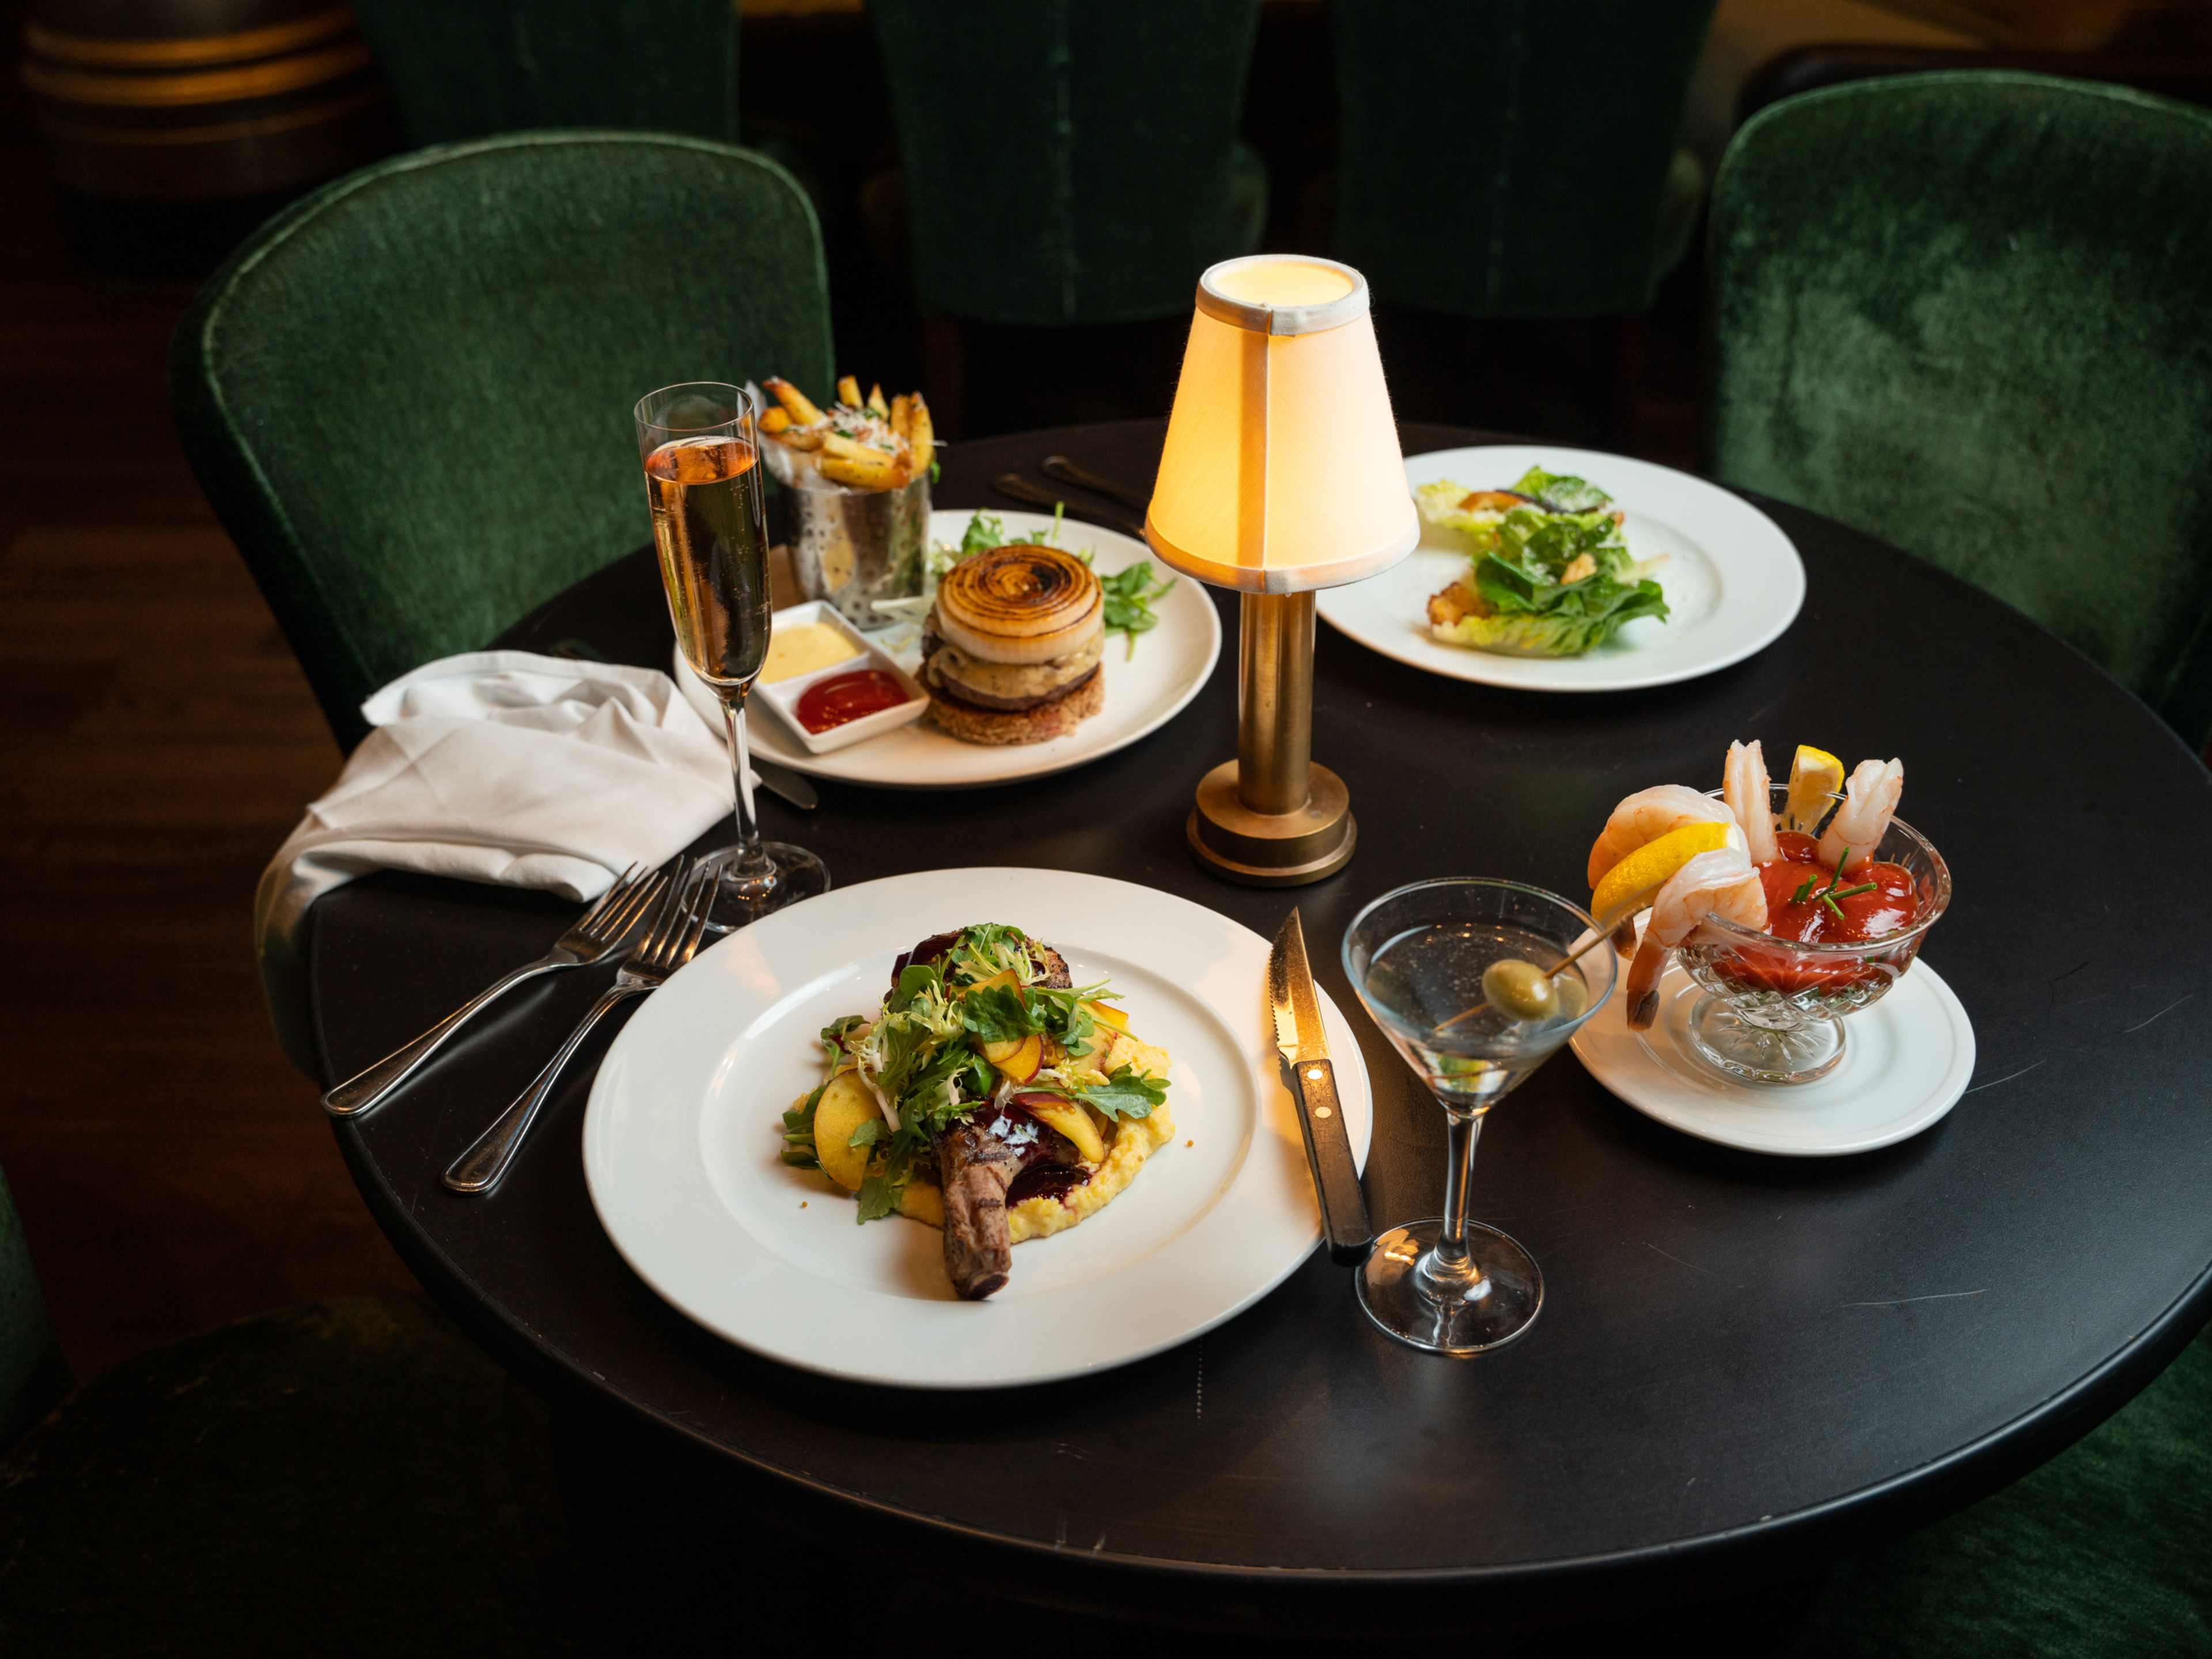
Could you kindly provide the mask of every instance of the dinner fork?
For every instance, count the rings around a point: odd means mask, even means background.
[[[514,986],[549,971],[601,963],[617,952],[664,886],[665,878],[645,864],[633,863],[582,916],[567,930],[544,956],[507,974],[410,1042],[323,1095],[323,1106],[333,1117],[356,1117],[382,1101],[473,1017]]]
[[[685,872],[680,860],[650,927],[619,970],[616,981],[605,992],[549,1063],[516,1101],[443,1173],[443,1185],[458,1194],[480,1194],[494,1189],[507,1172],[538,1113],[572,1056],[603,1016],[623,1000],[652,992],[695,954],[704,928],[719,869],[702,860]]]

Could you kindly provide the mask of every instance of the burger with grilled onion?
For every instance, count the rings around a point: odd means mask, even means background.
[[[1102,708],[1104,599],[1098,579],[1085,562],[1059,548],[1014,543],[978,553],[956,564],[942,579],[925,633],[921,676],[936,724],[957,738],[984,744],[1027,744],[1064,735]]]

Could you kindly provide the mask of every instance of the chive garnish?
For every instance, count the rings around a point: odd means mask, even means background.
[[[1808,894],[1818,880],[1817,875],[1807,877],[1792,895],[1790,902],[1792,905],[1802,904],[1806,900]]]
[[[1849,844],[1845,844],[1826,887],[1822,890],[1822,896],[1826,896],[1834,891],[1846,866],[1851,848]]]
[[[1869,881],[1850,888],[1838,890],[1832,896],[1837,899],[1846,898],[1873,890],[1877,887],[1878,884]]]
[[[1820,902],[1840,921],[1845,921],[1844,916],[1834,896],[1825,892],[1820,896]]]

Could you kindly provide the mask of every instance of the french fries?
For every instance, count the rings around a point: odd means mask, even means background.
[[[929,473],[935,459],[934,428],[926,401],[918,392],[886,399],[879,383],[872,383],[864,400],[857,376],[844,374],[836,380],[836,402],[827,410],[814,404],[792,383],[774,376],[762,382],[775,403],[760,416],[759,431],[775,442],[769,453],[777,477],[789,484],[809,470],[827,482],[858,490],[878,491],[901,488]]]
[[[781,378],[770,377],[763,384],[787,412],[792,422],[801,425],[811,425],[819,422],[823,417],[821,410],[795,386]]]
[[[917,392],[912,395],[908,409],[908,445],[916,471],[926,473],[933,463],[935,443],[933,421],[923,395]]]

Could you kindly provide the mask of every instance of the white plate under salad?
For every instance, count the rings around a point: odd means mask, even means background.
[[[1146,736],[1182,709],[1206,681],[1220,653],[1221,632],[1218,612],[1203,586],[1176,578],[1173,588],[1152,603],[1158,625],[1137,636],[1133,653],[1122,633],[1107,635],[1102,672],[1105,684],[1104,708],[1065,736],[1030,744],[996,746],[965,743],[945,734],[927,718],[834,752],[815,754],[758,698],[748,710],[748,735],[755,757],[815,776],[895,788],[960,788],[1011,782],[1063,771],[1110,754]],[[1088,553],[1102,577],[1148,560],[1161,580],[1175,578],[1143,544],[1122,534],[1064,518],[1054,545]],[[724,718],[712,693],[675,648],[674,676],[688,700],[718,734]],[[990,509],[1012,539],[1047,540],[1054,528],[1049,514]],[[975,515],[971,510],[937,510],[929,516],[931,541],[958,545]],[[919,669],[918,629],[879,632],[875,639],[909,674]]]
[[[922,872],[833,890],[726,937],[671,978],[622,1030],[596,1077],[583,1127],[583,1164],[592,1202],[617,1249],[655,1291],[704,1327],[756,1352],[817,1373],[924,1389],[1041,1383],[1132,1362],[1200,1334],[1263,1297],[1308,1258],[1320,1237],[1319,1216],[1295,1109],[1282,1083],[1266,998],[1267,941],[1188,899],[1085,873],[1004,868]],[[1109,976],[1135,1034],[1170,1052],[1176,1133],[1110,1204],[1077,1227],[1014,1247],[1010,1283],[983,1304],[954,1298],[936,1230],[898,1216],[860,1224],[853,1202],[781,1158],[780,1113],[822,1079],[819,1028],[880,1004],[896,956],[931,933],[988,920],[1015,924],[1065,954],[1077,983]],[[1371,1132],[1370,1088],[1353,1030],[1324,991],[1322,1007],[1354,1158],[1364,1165]]]
[[[1634,558],[1666,557],[1653,574],[1663,588],[1670,617],[1632,620],[1612,639],[1578,657],[1519,657],[1443,643],[1430,635],[1425,611],[1428,597],[1469,573],[1465,537],[1425,523],[1420,544],[1403,562],[1376,577],[1319,593],[1318,614],[1339,631],[1385,655],[1433,672],[1483,684],[1559,693],[1637,690],[1696,678],[1743,660],[1773,641],[1794,620],[1805,597],[1804,568],[1792,543],[1769,517],[1736,495],[1689,474],[1631,458],[1551,445],[1498,445],[1432,452],[1407,458],[1405,469],[1411,486],[1449,479],[1473,489],[1508,489],[1532,467],[1582,477],[1607,493],[1626,514],[1622,533]]]

